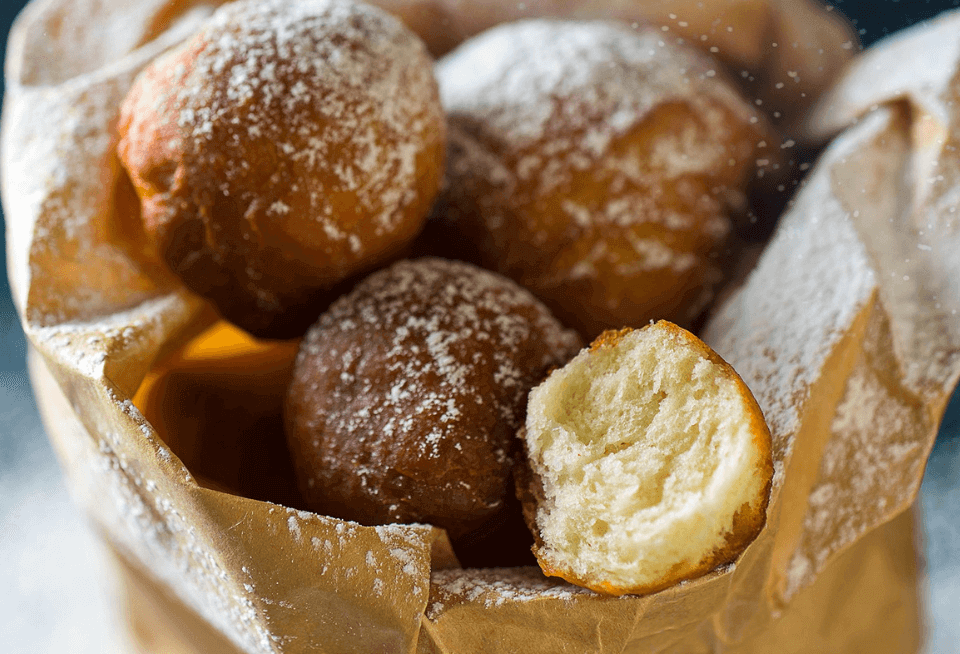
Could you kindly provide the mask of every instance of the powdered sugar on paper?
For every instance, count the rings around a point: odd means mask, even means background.
[[[463,603],[480,604],[489,608],[515,603],[551,599],[571,602],[581,597],[596,596],[594,592],[560,580],[548,578],[537,568],[490,568],[484,569],[435,571],[431,576],[431,591],[426,613],[428,619],[437,620],[447,608]]]
[[[877,279],[847,212],[830,191],[829,175],[824,171],[815,174],[802,189],[745,286],[709,321],[703,339],[737,370],[755,396],[772,431],[774,460],[785,460],[789,455],[805,402],[829,355],[876,290]],[[775,476],[775,486],[783,476]]]

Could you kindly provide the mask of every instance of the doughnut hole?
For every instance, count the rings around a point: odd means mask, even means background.
[[[662,317],[688,326],[705,310],[725,274],[719,260],[731,228],[731,215],[746,209],[745,191],[777,141],[769,127],[700,54],[662,41],[657,33],[630,30],[611,23],[581,23],[539,20],[498,27],[468,42],[439,63],[438,74],[451,128],[446,183],[423,239],[425,251],[464,257],[508,276],[534,292],[563,320],[591,339],[604,329],[637,326]]]
[[[536,554],[544,571],[610,594],[653,592],[705,572],[736,557],[763,527],[772,473],[769,432],[754,399],[732,369],[696,337],[663,320],[639,331],[609,332],[531,392],[523,438],[529,458],[525,511],[537,537]]]
[[[562,326],[536,298],[509,280],[466,263],[434,259],[402,261],[365,279],[349,294],[336,301],[305,336],[286,398],[286,426],[301,488],[312,510],[366,524],[425,522],[447,529],[454,540],[476,531],[503,512],[511,489],[510,476],[516,453],[515,431],[522,425],[527,393],[552,367],[563,363],[578,350],[580,339]]]
[[[396,19],[375,8],[345,0],[316,0],[294,3],[240,1],[223,6],[192,40],[156,61],[138,77],[121,108],[118,151],[141,200],[144,228],[164,261],[189,289],[211,300],[223,316],[258,337],[285,338],[300,335],[325,306],[335,285],[381,264],[397,254],[417,234],[437,192],[444,161],[445,124],[430,58],[421,42]]]

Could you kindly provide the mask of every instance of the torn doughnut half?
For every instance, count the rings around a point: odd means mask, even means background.
[[[537,540],[533,550],[544,573],[607,594],[650,593],[701,575],[733,559],[755,538],[764,525],[773,469],[770,433],[755,399],[737,373],[700,339],[672,323],[661,321],[638,330],[607,331],[530,393],[525,427],[519,432],[527,451],[529,467],[519,472],[517,486],[526,519]]]

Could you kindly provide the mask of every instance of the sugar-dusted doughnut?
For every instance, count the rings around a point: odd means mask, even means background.
[[[508,276],[534,292],[565,322],[591,338],[607,327],[638,326],[660,317],[688,325],[706,306],[723,274],[717,259],[730,228],[730,213],[745,207],[744,187],[779,148],[765,120],[741,98],[712,61],[648,28],[633,29],[620,23],[531,20],[497,27],[467,42],[438,63],[437,74],[451,130],[445,189],[424,238],[427,251],[466,258]]]
[[[118,153],[140,196],[145,229],[162,258],[190,289],[212,300],[224,317],[259,336],[288,337],[301,334],[321,310],[315,304],[332,286],[391,257],[417,234],[436,194],[443,167],[445,124],[429,57],[421,41],[387,12],[348,0],[243,0],[221,7],[201,31],[180,48],[156,60],[137,79],[121,109]]]
[[[301,487],[310,507],[322,513],[365,523],[425,522],[446,528],[454,539],[475,529],[499,512],[507,495],[516,442],[515,433],[523,421],[527,392],[554,366],[562,364],[579,349],[577,334],[562,327],[540,302],[506,278],[462,262],[428,258],[400,262],[365,279],[351,293],[337,300],[308,332],[302,343],[285,403],[287,433]]]
[[[755,399],[735,371],[698,338],[673,324],[662,321],[636,331],[607,332],[531,392],[523,437],[529,460],[518,489],[529,524],[535,532],[537,558],[544,572],[608,594],[650,593],[704,573],[735,558],[763,528],[773,470],[770,434]]]

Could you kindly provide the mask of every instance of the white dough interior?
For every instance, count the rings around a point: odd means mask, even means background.
[[[525,436],[534,472],[540,476],[545,497],[538,509],[537,522],[543,544],[542,554],[553,560],[562,560],[580,578],[604,577],[618,587],[640,587],[697,564],[723,544],[738,510],[746,503],[754,505],[765,491],[750,413],[735,380],[677,335],[654,328],[629,333],[616,345],[585,351],[531,392]]]

